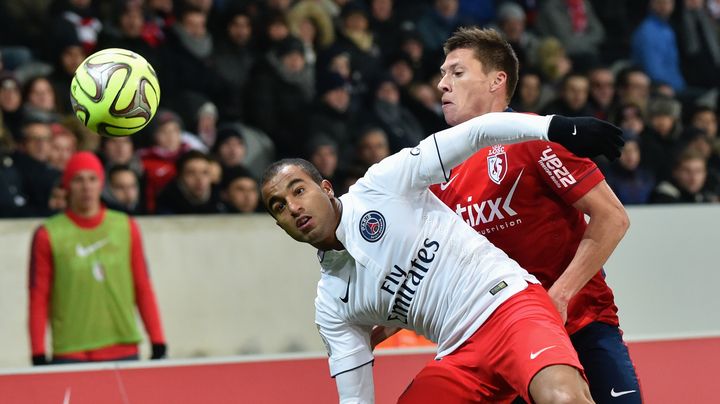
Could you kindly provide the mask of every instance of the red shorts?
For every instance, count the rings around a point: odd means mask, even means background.
[[[518,394],[528,403],[533,402],[529,396],[529,386],[532,379],[540,370],[551,365],[569,365],[583,372],[579,359],[563,326],[559,314],[542,286],[531,284],[527,289],[515,295],[499,306],[483,325],[455,351],[439,360],[432,361],[420,371],[399,399],[398,403],[440,403],[447,404],[499,402],[511,402]]]

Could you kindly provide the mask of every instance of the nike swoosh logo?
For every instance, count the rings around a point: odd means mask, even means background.
[[[573,130],[572,134],[574,137],[577,133],[576,125],[573,125]]]
[[[533,360],[543,353],[548,350],[557,347],[555,346],[550,346],[545,348],[544,348],[536,352],[531,352],[530,355],[530,359]]]
[[[340,300],[344,303],[348,303],[349,298],[349,294],[350,278],[351,278],[349,275],[346,288],[345,296],[340,298]]]
[[[618,397],[636,392],[636,390],[632,390],[616,392],[615,393],[614,388],[612,388],[610,394],[613,398],[617,398]]]
[[[80,244],[76,244],[76,253],[78,257],[83,258],[88,256],[101,248],[106,245],[110,241],[106,238],[89,245],[90,246],[84,247]]]
[[[457,174],[451,178],[451,179],[444,183],[440,184],[440,187],[441,191],[445,191],[449,185],[453,182],[454,179],[458,177],[458,174]]]

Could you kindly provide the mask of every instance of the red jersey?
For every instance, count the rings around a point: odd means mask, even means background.
[[[605,178],[594,163],[588,159],[575,156],[559,144],[543,141],[532,141],[509,145],[498,145],[481,149],[461,165],[452,170],[447,183],[434,185],[430,188],[439,198],[479,233],[505,252],[529,272],[535,275],[548,290],[572,261],[587,226],[583,213],[571,205],[579,199]],[[596,320],[618,326],[617,310],[612,292],[604,280],[604,274],[599,267],[598,272],[569,302],[566,328],[569,335]]]

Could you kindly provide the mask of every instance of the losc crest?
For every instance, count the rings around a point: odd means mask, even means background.
[[[491,149],[487,158],[488,175],[493,182],[499,185],[506,175],[508,170],[507,157],[503,145],[495,145]]]

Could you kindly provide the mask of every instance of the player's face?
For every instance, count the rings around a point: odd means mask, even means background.
[[[100,207],[100,197],[103,185],[98,176],[94,171],[88,170],[80,170],[71,180],[69,184],[69,205],[70,209],[77,213],[93,213]]]
[[[339,222],[339,211],[335,209],[332,186],[329,181],[325,180],[318,184],[303,170],[299,167],[294,165],[286,165],[273,177],[262,186],[262,201],[276,220],[276,224],[295,240],[313,245],[317,248],[327,249],[337,243],[335,231]]]
[[[442,91],[442,107],[447,123],[453,126],[485,113],[490,112],[492,104],[492,100],[499,88],[493,83],[500,72],[491,71],[486,74],[483,70],[482,64],[474,55],[474,51],[470,49],[456,49],[447,54],[445,61],[440,68],[442,77],[437,87]]]

